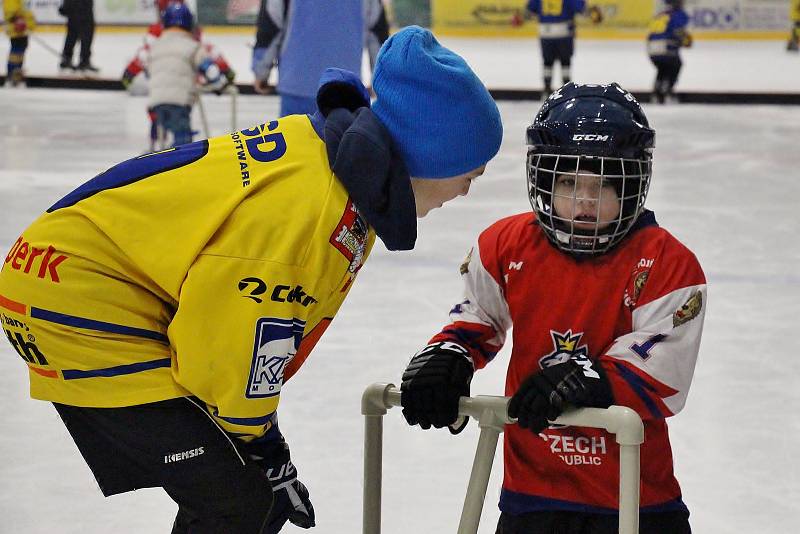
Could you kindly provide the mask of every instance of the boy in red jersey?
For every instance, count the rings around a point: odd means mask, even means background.
[[[506,428],[504,447],[505,469],[498,534],[612,533],[618,531],[618,444],[605,430],[549,424],[569,405],[600,407],[623,404],[637,411],[644,421],[646,439],[641,450],[640,533],[690,533],[689,515],[673,472],[666,418],[679,412],[685,402],[699,349],[706,302],[706,279],[694,254],[656,223],[654,214],[643,207],[650,182],[655,134],[635,98],[617,85],[577,85],[570,82],[547,99],[528,131],[528,190],[533,212],[503,218],[484,231],[461,268],[466,297],[450,311],[451,322],[410,361],[401,381],[403,413],[409,424],[424,428],[448,426],[455,434],[465,425],[457,420],[458,397],[468,395],[473,372],[491,361],[503,345],[508,328],[515,326],[505,394],[512,397],[508,413],[519,422]]]

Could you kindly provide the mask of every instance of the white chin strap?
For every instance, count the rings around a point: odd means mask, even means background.
[[[578,239],[582,239],[594,241],[600,245],[606,245],[611,239],[609,235],[605,234],[592,235],[572,234],[555,228],[555,235],[557,240],[564,245],[569,246],[573,238]]]

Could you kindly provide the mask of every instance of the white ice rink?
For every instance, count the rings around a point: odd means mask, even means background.
[[[800,216],[797,209],[800,196],[800,107],[644,106],[657,133],[654,180],[648,203],[662,224],[695,251],[708,276],[709,302],[701,354],[686,408],[670,421],[676,468],[697,534],[797,533],[800,520],[800,358],[796,314],[800,305]],[[281,422],[302,480],[308,485],[317,512],[318,534],[356,534],[360,532],[363,421],[359,413],[361,391],[373,381],[396,382],[409,358],[447,319],[448,308],[461,297],[458,266],[480,230],[499,217],[526,210],[524,129],[538,107],[538,102],[500,103],[506,133],[501,151],[467,198],[459,198],[420,222],[418,246],[410,253],[390,253],[378,245],[336,320],[300,373],[282,389]],[[51,405],[28,399],[27,369],[8,343],[0,343],[0,534],[167,533],[177,508],[159,488],[104,499]],[[145,100],[116,92],[0,89],[0,250],[7,250],[28,224],[57,199],[107,167],[140,153],[146,145]],[[385,418],[384,533],[455,533],[478,432],[475,423],[459,436],[408,428],[397,410]],[[791,70],[778,42],[772,42],[774,83],[751,70],[722,68],[719,75],[735,81],[733,89],[796,90],[800,84],[800,58],[794,56]],[[276,97],[240,97],[239,128],[275,117],[278,105]],[[476,375],[472,394],[502,394],[508,346],[488,369]],[[534,85],[539,76],[499,62],[480,64],[489,85],[506,86],[518,76]],[[480,529],[481,534],[494,533],[502,462],[498,453]],[[212,134],[223,134],[230,125],[226,98],[205,97]],[[575,77],[590,82],[587,72],[610,58],[594,55],[592,47],[580,43]],[[619,80],[647,90],[651,73],[619,66]],[[691,77],[687,58],[687,83],[694,89],[720,89],[698,73]],[[104,68],[125,61],[98,53],[97,62]]]

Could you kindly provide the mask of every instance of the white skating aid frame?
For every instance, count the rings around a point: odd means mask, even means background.
[[[607,409],[587,408],[572,410],[556,419],[553,423],[598,428],[602,428],[615,435],[616,442],[620,445],[620,481],[619,494],[620,534],[638,534],[639,513],[640,446],[644,439],[643,423],[636,412],[626,407],[612,406]],[[499,435],[504,429],[504,424],[512,424],[516,421],[509,418],[507,412],[508,397],[478,396],[474,397],[461,397],[459,405],[459,413],[476,419],[481,430],[457,534],[477,534],[482,510]],[[365,417],[363,520],[362,534],[381,534],[382,455],[383,441],[383,417],[391,407],[400,406],[400,390],[392,384],[377,383],[367,387],[362,396],[362,413]]]

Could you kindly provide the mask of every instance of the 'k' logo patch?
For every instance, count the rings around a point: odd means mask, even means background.
[[[246,394],[246,398],[261,398],[279,395],[283,381],[284,370],[289,361],[294,357],[301,342],[306,321],[295,319],[263,318],[258,320],[256,327],[253,356]]]

